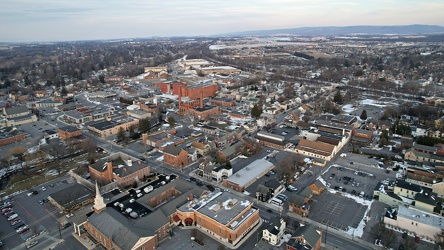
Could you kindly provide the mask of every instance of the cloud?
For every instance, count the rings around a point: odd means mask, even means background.
[[[425,1],[415,0],[303,0],[210,0],[206,1],[198,0],[166,0],[162,1],[154,0],[78,0],[74,1],[70,0],[0,0],[0,29],[3,39],[34,39],[38,40],[53,39],[61,40],[68,39],[95,39],[99,37],[107,38],[154,36],[195,35],[217,34],[228,32],[261,29],[270,29],[312,26],[381,25],[421,23],[443,25],[444,2],[440,0],[429,0]]]

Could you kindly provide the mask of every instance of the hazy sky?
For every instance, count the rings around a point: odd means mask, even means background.
[[[430,24],[444,25],[444,0],[234,0],[164,0],[158,1],[144,0],[0,0],[0,41],[53,41],[144,37],[157,36],[177,36],[210,35],[239,31],[320,26],[383,25]]]

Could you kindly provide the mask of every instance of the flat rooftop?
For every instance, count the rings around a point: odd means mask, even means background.
[[[251,215],[258,209],[252,207],[248,208],[251,202],[231,193],[225,192],[216,192],[212,193],[208,193],[208,195],[203,195],[202,198],[191,200],[177,209],[184,212],[196,211],[211,218],[224,225],[228,226],[232,229],[234,229],[241,225],[243,220],[247,219]],[[245,214],[237,220],[233,222],[233,219],[241,213]],[[249,211],[244,212],[247,208]]]
[[[267,171],[272,169],[274,165],[270,162],[266,160],[262,159],[258,159],[253,162],[240,170],[228,178],[227,181],[234,183],[237,183],[239,186],[244,187],[255,179],[261,174]]]
[[[431,213],[427,213],[413,208],[407,208],[403,206],[399,206],[398,209],[398,215],[396,216],[401,217],[408,218],[414,221],[418,222],[438,228],[443,229],[444,229],[444,224],[441,224],[441,219],[442,217]]]

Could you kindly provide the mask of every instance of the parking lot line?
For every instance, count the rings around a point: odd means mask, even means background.
[[[32,218],[36,223],[37,221],[37,219],[23,206],[20,202],[16,201],[17,205],[18,203],[19,205],[22,209],[24,211],[28,214],[30,218]]]

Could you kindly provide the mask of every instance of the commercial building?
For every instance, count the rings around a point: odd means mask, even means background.
[[[37,117],[33,114],[31,114],[31,111],[25,106],[16,106],[12,107],[4,107],[3,110],[3,126],[7,127],[11,126],[15,126],[28,123],[37,121]]]
[[[95,135],[99,137],[105,137],[115,135],[117,135],[119,130],[122,129],[125,131],[129,131],[129,128],[133,126],[136,127],[138,126],[139,120],[133,118],[127,117],[118,117],[113,119],[109,118],[105,120],[93,123],[88,124],[87,127],[89,131],[90,132]]]
[[[335,146],[327,143],[316,141],[312,141],[305,139],[301,139],[295,149],[296,152],[307,156],[319,158],[328,161],[330,161],[336,152],[336,150],[337,150]]]
[[[425,212],[414,208],[408,208],[404,206],[386,208],[385,215],[383,219],[386,224],[393,226],[414,234],[420,237],[428,238],[426,239],[433,241],[435,240],[435,235],[440,234],[443,229],[444,231],[444,224],[442,224],[442,216],[437,215],[430,213]]]
[[[195,226],[200,230],[205,231],[214,237],[213,238],[219,241],[231,244],[234,247],[256,227],[260,222],[259,211],[251,202],[231,193],[225,192],[209,192],[198,198],[191,199],[181,206],[177,208],[176,214],[181,223],[186,226]]]
[[[87,187],[77,183],[64,189],[63,189],[49,195],[48,198],[49,203],[57,208],[64,213],[69,213],[79,208],[87,205],[93,202],[93,191],[88,188]]]
[[[71,138],[83,135],[83,131],[73,126],[64,126],[66,127],[58,128],[57,132],[60,139],[63,140],[67,140]]]
[[[223,180],[223,185],[239,192],[243,192],[244,190],[258,179],[263,176],[275,167],[271,162],[263,159],[258,159],[253,162],[247,166],[243,168],[226,179]]]

